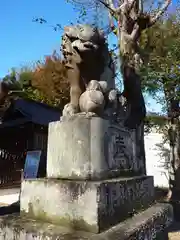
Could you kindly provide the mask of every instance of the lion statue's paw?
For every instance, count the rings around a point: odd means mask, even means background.
[[[70,103],[69,103],[65,105],[63,111],[63,116],[65,116],[65,117],[76,115],[74,114],[78,113],[78,109],[79,110],[77,107]]]

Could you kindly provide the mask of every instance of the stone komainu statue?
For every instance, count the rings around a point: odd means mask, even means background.
[[[103,32],[95,27],[88,25],[79,25],[75,26],[71,26],[65,27],[65,31],[62,40],[62,50],[64,57],[64,61],[66,66],[68,70],[67,73],[70,84],[70,103],[65,106],[63,112],[63,116],[71,116],[77,113],[82,112],[86,113],[91,112],[99,115],[104,113],[108,109],[112,109],[117,103],[117,92],[115,89],[115,70],[113,61],[111,56],[108,50],[108,47]]]

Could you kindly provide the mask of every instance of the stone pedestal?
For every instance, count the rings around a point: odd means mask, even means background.
[[[154,199],[154,194],[153,177],[142,175],[145,171],[144,160],[140,157],[140,152],[137,147],[135,132],[131,132],[116,125],[112,124],[108,121],[97,117],[89,118],[82,116],[77,116],[70,120],[62,122],[54,122],[50,124],[49,129],[47,164],[47,178],[43,179],[30,179],[22,181],[20,201],[20,216],[6,216],[0,219],[0,239],[2,234],[4,240],[16,239],[20,240],[31,239],[46,239],[50,240],[57,239],[119,239],[123,240],[138,239],[154,239],[172,222],[173,216],[171,205],[162,205],[158,206],[153,203]],[[137,214],[140,209],[141,214]],[[81,230],[83,233],[77,233]]]
[[[126,129],[114,124],[107,120],[97,117],[87,117],[79,115],[66,121],[50,123],[49,128],[48,142],[47,165],[47,179],[31,180],[26,180],[22,182],[21,200],[21,215],[36,219],[47,221],[56,224],[67,226],[71,226],[71,228],[97,233],[101,232],[131,216],[139,210],[147,207],[153,203],[154,197],[153,177],[141,176],[140,173],[144,171],[144,162],[137,158],[137,149],[135,132],[131,132]]]
[[[32,218],[47,221],[49,222],[66,226],[70,226],[75,229],[80,229],[92,232],[99,233],[113,225],[114,225],[132,215],[142,208],[146,208],[153,202],[154,198],[153,177],[135,177],[133,178],[118,178],[110,180],[98,181],[83,181],[61,180],[46,179],[32,180],[26,180],[22,182],[21,200],[20,204],[21,208],[21,214]]]
[[[141,159],[137,159],[136,143],[135,140],[134,132],[131,132],[126,129],[114,124],[112,124],[107,120],[98,117],[88,118],[80,116],[64,122],[52,122],[49,126],[48,143],[47,166],[47,177],[50,178],[79,179],[103,179],[122,176],[126,175],[127,176],[140,175],[144,170],[144,163]]]
[[[173,220],[173,213],[172,206],[168,204],[154,204],[153,206],[144,211],[143,211],[131,218],[129,218],[125,221],[118,224],[112,228],[99,234],[95,234],[87,232],[78,231],[74,231],[71,227],[66,228],[59,225],[52,224],[44,221],[39,221],[25,217],[16,215],[7,215],[0,218],[0,239],[7,240],[60,240],[60,239],[67,240],[129,240],[156,240],[158,239],[163,240],[168,239],[168,233],[166,230],[171,224]]]

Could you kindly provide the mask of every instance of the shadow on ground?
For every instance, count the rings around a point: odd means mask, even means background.
[[[0,216],[14,213],[20,212],[20,202],[18,201],[16,202],[15,202],[7,206],[0,207]]]

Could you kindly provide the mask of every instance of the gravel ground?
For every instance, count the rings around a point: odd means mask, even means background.
[[[0,205],[0,207],[7,206],[10,204],[4,203],[1,202]]]
[[[168,240],[180,240],[180,222],[174,222],[170,228],[169,227],[168,236]]]

